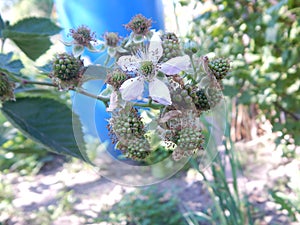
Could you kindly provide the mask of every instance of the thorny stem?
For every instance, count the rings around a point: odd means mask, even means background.
[[[194,73],[194,78],[192,79],[197,80],[197,70],[195,65],[194,62],[192,55],[189,54],[189,56],[191,63]]]
[[[4,46],[5,38],[2,38],[1,41],[1,53],[5,52],[4,51]]]
[[[20,82],[24,85],[29,84],[33,84],[47,86],[57,87],[58,86],[52,83],[46,82],[33,81],[29,80],[23,80]]]
[[[105,65],[106,67],[109,62],[111,58],[110,55],[107,55],[107,57],[104,63],[104,67]]]
[[[71,87],[73,88],[69,88],[69,90],[75,91],[86,96],[102,101],[106,106],[108,106],[107,103],[108,103],[110,99],[105,97],[96,95],[88,92],[81,88]],[[24,85],[30,84],[41,85],[45,86],[58,87],[58,85],[51,83],[47,82],[43,82],[28,80],[23,80],[20,82]],[[153,109],[159,109],[163,107],[163,105],[157,104],[152,103],[152,99],[151,101],[150,99],[148,103],[136,103],[134,104],[135,106],[152,108]]]

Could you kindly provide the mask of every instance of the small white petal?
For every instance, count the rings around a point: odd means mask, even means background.
[[[114,91],[111,93],[110,100],[110,104],[108,108],[107,109],[108,112],[114,111],[118,106],[118,95],[116,91]]]
[[[166,84],[158,79],[156,78],[154,78],[149,84],[149,94],[153,100],[158,102],[164,105],[171,105],[172,103],[170,95],[170,92]]]
[[[120,90],[121,94],[123,99],[127,101],[135,100],[142,96],[144,89],[144,79],[141,77],[136,77],[127,80],[121,85]]]
[[[166,62],[161,65],[160,71],[168,75],[174,75],[179,73],[179,72],[187,70],[190,66],[190,61],[189,56],[185,55],[184,56],[180,56],[173,58],[172,58]]]
[[[126,53],[127,51],[127,50],[119,46],[116,47],[117,51],[117,52],[122,53]]]
[[[108,51],[109,56],[113,58],[114,57],[116,53],[116,49],[111,47],[108,47],[107,53]]]
[[[137,57],[129,55],[125,55],[127,56],[121,56],[117,62],[117,63],[121,68],[124,71],[132,71],[137,70],[139,63],[140,60]]]
[[[84,46],[80,45],[74,45],[72,49],[72,52],[75,57],[77,57],[81,55],[84,51]]]
[[[62,43],[67,46],[73,46],[71,45],[75,42],[72,41],[69,41],[69,42],[61,40]]]
[[[154,33],[150,41],[149,47],[148,50],[148,59],[156,64],[161,57],[163,53],[163,49],[160,37],[159,37],[158,33]]]

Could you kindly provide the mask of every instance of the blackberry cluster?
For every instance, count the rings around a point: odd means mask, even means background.
[[[197,91],[196,94],[198,98],[196,99],[195,104],[198,110],[203,111],[207,111],[211,108],[210,107],[209,101],[205,93],[205,90],[203,89],[201,89]]]
[[[142,137],[144,134],[144,126],[136,110],[132,108],[132,109],[128,111],[128,112],[124,110],[119,112],[120,113],[116,116],[112,117],[110,121],[110,125],[112,129],[111,132],[112,133],[116,135],[118,140],[122,141],[125,140],[130,139],[133,137]]]
[[[177,37],[174,33],[166,33],[161,36],[162,41],[162,45],[164,54],[163,55],[160,60],[160,62],[165,62],[170,59],[181,55],[180,43]]]
[[[3,73],[0,73],[0,100],[3,101],[10,100],[14,100],[13,86],[11,82],[9,81],[7,75]]]
[[[80,59],[66,53],[61,53],[63,54],[58,54],[55,58],[53,62],[53,71],[54,71],[53,75],[58,78],[62,81],[68,81],[77,80],[81,78],[83,71],[84,66],[83,64],[83,60]]]
[[[220,102],[222,98],[222,94],[220,90],[217,88],[211,87],[207,87],[209,88],[203,89],[203,88],[197,91],[196,90],[196,94],[197,98],[194,99],[195,101],[196,108],[201,111],[207,111],[214,107]]]
[[[124,144],[123,142],[119,142],[117,146],[118,149],[122,152],[125,157],[130,158],[134,160],[143,160],[149,156],[150,152],[150,146],[148,141],[144,138],[132,138],[134,139],[130,139]]]
[[[182,129],[181,129],[178,134],[179,134],[179,138],[177,142],[178,147],[182,150],[187,151],[191,151],[195,150],[202,149],[203,140],[203,136],[200,129],[195,128],[191,127],[187,127]]]
[[[143,123],[136,110],[136,109],[132,108],[129,110],[125,110],[120,111],[117,115],[111,118],[109,127],[108,127],[112,136],[112,142],[117,144],[116,148],[122,152],[125,157],[130,158],[134,160],[142,160],[146,158],[150,153],[150,146],[145,136],[145,132]]]
[[[212,72],[218,81],[224,78],[228,73],[230,69],[230,64],[228,60],[223,58],[216,58],[209,62],[208,65]]]
[[[174,105],[177,109],[180,109],[185,108],[183,109],[191,108],[193,104],[192,105],[193,101],[194,95],[191,91],[191,88],[187,85],[182,88],[178,88],[173,92],[171,98],[172,96],[172,101]]]

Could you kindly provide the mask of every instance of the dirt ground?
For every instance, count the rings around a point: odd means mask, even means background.
[[[12,186],[14,198],[12,202],[12,215],[4,214],[0,213],[0,221],[6,221],[1,224],[10,225],[47,224],[60,225],[79,225],[86,224],[101,215],[101,211],[111,205],[119,201],[124,194],[135,190],[137,188],[132,187],[122,186],[111,182],[100,175],[87,165],[79,161],[74,160],[70,163],[65,162],[63,157],[57,157],[55,161],[43,168],[37,175],[31,176],[19,176],[15,173],[0,175],[4,179],[9,182]],[[269,224],[291,224],[295,225],[300,223],[290,221],[285,211],[279,211],[279,205],[273,202],[268,191],[270,187],[276,187],[280,188],[280,181],[284,187],[284,180],[288,180],[300,186],[300,178],[299,174],[300,160],[282,160],[281,153],[269,140],[264,140],[260,141],[256,140],[248,143],[236,143],[236,150],[241,156],[241,162],[244,168],[239,177],[239,187],[241,191],[247,193],[251,202],[256,209],[256,216],[260,225]],[[170,190],[170,193],[180,199],[191,210],[199,211],[205,208],[210,201],[209,194],[202,181],[201,175],[192,169],[185,169],[166,181],[162,182],[156,185],[162,190]],[[286,192],[291,195],[296,194],[286,188]],[[63,203],[64,207],[59,211],[58,209]],[[227,182],[231,182],[230,176]],[[41,219],[45,223],[39,222]]]

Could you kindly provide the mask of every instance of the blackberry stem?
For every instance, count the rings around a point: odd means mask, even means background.
[[[110,98],[100,97],[102,96],[95,95],[86,91],[81,88],[72,87],[68,89],[74,91],[75,91],[86,96],[96,99],[101,101],[108,107],[107,103],[109,102]],[[135,103],[134,105],[136,106],[155,109],[160,109],[164,107],[163,105],[153,103],[151,98],[148,103]],[[25,85],[30,84],[42,85],[45,86],[58,87],[58,85],[52,83],[46,82],[40,82],[38,81],[26,80],[25,79],[21,81],[21,84]]]

